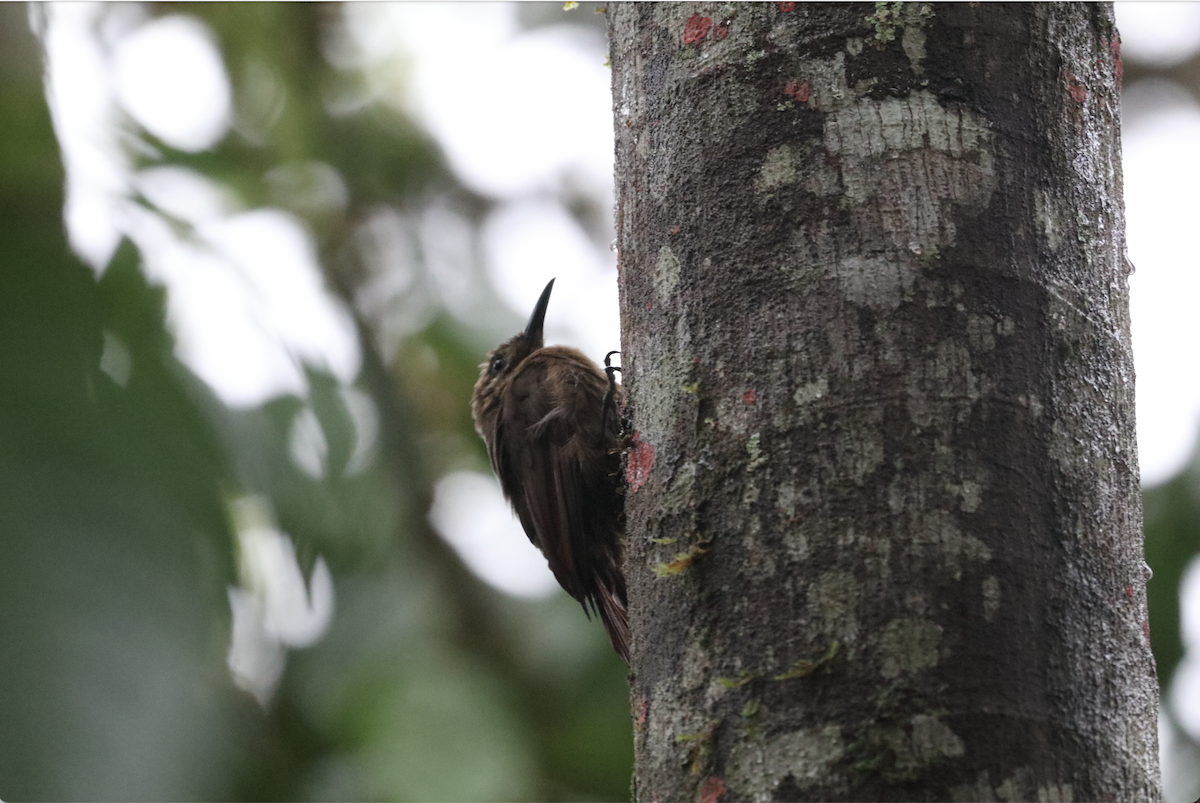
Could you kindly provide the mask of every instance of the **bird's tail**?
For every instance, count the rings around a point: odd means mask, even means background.
[[[598,608],[600,617],[605,627],[614,649],[628,665],[629,653],[630,633],[627,609],[613,590],[600,585],[598,595],[600,604]]]

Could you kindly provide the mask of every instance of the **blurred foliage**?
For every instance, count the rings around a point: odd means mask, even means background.
[[[1200,459],[1193,459],[1190,466],[1168,482],[1143,490],[1146,561],[1154,573],[1148,588],[1152,645],[1164,693],[1167,685],[1184,652],[1180,629],[1180,610],[1178,592],[1182,575],[1190,560],[1200,553]]]
[[[1185,570],[1200,554],[1200,449],[1186,468],[1169,481],[1143,490],[1145,549],[1146,561],[1154,574],[1147,586],[1151,643],[1156,661],[1161,695],[1168,701],[1175,673],[1184,657],[1185,651],[1180,628],[1181,622],[1180,585]],[[1200,746],[1180,724],[1178,712],[1169,704],[1161,708],[1165,718],[1162,723],[1169,732],[1160,731],[1164,749],[1170,745],[1169,755],[1164,756],[1165,800],[1193,800],[1200,791]]]
[[[431,530],[425,519],[434,478],[451,468],[487,468],[466,407],[479,358],[508,320],[475,329],[443,309],[422,261],[407,266],[416,277],[395,304],[421,305],[423,325],[394,335],[387,306],[363,313],[363,287],[380,272],[360,247],[362,227],[381,211],[409,218],[440,202],[474,226],[488,204],[458,186],[431,140],[399,111],[366,94],[362,76],[323,57],[342,22],[340,5],[212,4],[146,7],[149,16],[188,13],[211,27],[222,49],[234,90],[234,129],[209,152],[184,154],[139,131],[138,167],[175,166],[194,170],[236,192],[244,207],[283,206],[304,221],[314,239],[329,286],[355,311],[364,368],[353,389],[310,367],[308,395],[277,399],[252,410],[230,410],[177,360],[165,320],[166,292],[145,279],[138,249],[126,240],[99,277],[70,252],[63,230],[63,169],[43,94],[42,55],[23,6],[0,5],[0,474],[0,799],[393,799],[397,800],[626,799],[633,755],[623,665],[567,596],[534,603],[505,597],[478,582]],[[238,584],[238,553],[230,500],[248,494],[265,497],[308,569],[320,553],[332,570],[337,597],[333,624],[315,647],[291,652],[280,685],[266,707],[235,686],[226,663],[232,633],[227,587]],[[279,179],[313,164],[331,167],[348,190],[341,207],[313,205]],[[288,450],[295,421],[310,410],[328,443],[325,474],[317,478],[299,468]],[[365,393],[379,415],[379,440],[367,467],[350,470],[356,435],[348,397]],[[472,265],[471,289],[500,309],[478,265]],[[113,353],[127,370],[112,370]]]

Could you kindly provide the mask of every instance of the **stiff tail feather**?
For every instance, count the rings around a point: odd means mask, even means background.
[[[614,592],[602,586],[599,589],[599,613],[614,649],[628,665],[629,661],[629,651],[630,635],[628,615],[625,605],[617,597]]]

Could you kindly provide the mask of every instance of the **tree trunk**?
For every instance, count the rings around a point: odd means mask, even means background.
[[[1156,737],[1157,689],[1148,639],[1136,450],[1119,143],[1119,46],[1110,6],[1051,4],[684,4],[610,6],[615,121],[624,374],[636,434],[628,465],[629,576],[638,800],[958,799],[1153,800],[1160,796]]]

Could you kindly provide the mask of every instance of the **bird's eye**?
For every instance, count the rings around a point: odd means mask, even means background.
[[[498,373],[503,370],[505,363],[503,356],[497,356],[492,359],[490,366],[490,371],[493,373]]]

